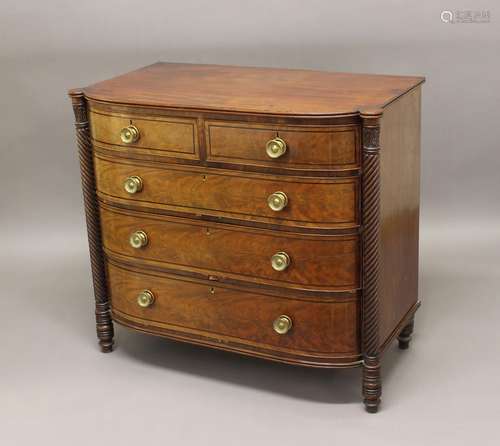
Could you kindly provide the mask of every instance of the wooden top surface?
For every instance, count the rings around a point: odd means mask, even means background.
[[[401,95],[424,81],[423,77],[398,76],[329,72],[305,70],[169,63],[160,62],[84,88],[83,92],[87,98],[115,103],[201,110],[214,110],[263,114],[307,116],[350,114],[382,108]]]

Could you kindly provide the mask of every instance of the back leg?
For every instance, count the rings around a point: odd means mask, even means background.
[[[402,349],[408,349],[411,339],[414,328],[414,317],[412,317],[408,324],[403,328],[398,337],[399,344],[399,348]]]

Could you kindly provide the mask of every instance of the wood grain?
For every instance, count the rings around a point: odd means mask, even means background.
[[[425,78],[419,77],[342,73],[321,71],[189,64],[160,62],[91,86],[84,89],[85,95],[89,98],[107,102],[202,110],[222,110],[243,113],[319,116],[324,115],[357,114],[359,110],[376,107],[383,107],[415,86],[423,82]]]
[[[139,116],[131,113],[121,115],[90,112],[91,134],[95,141],[121,146],[125,146],[131,153],[146,153],[188,159],[199,159],[197,125],[195,120],[165,117]],[[131,144],[125,144],[121,141],[120,134],[121,129],[133,124],[140,132],[139,140]]]
[[[272,347],[277,351],[306,354],[312,357],[355,355],[359,354],[359,341],[356,328],[358,315],[357,302],[317,303],[305,303],[298,300],[266,296],[251,291],[239,292],[226,288],[183,279],[175,280],[170,277],[134,272],[112,264],[108,264],[108,276],[111,292],[111,304],[114,312],[120,312],[121,317],[139,318],[149,325],[173,329],[180,332],[187,331],[203,332],[222,342],[226,339],[266,347]],[[294,322],[290,332],[284,335],[277,334],[273,329],[273,320],[283,314],[290,316]],[[151,307],[143,308],[138,305],[136,300],[138,293],[145,289],[152,291],[155,297],[155,302]]]
[[[275,232],[214,223],[207,223],[172,217],[150,215],[142,213],[117,211],[107,207],[101,207],[101,217],[104,245],[107,251],[135,258],[164,262],[168,267],[201,273],[211,276],[229,277],[249,282],[262,283],[287,287],[299,285],[301,289],[322,290],[353,290],[359,287],[359,245],[357,236],[324,236],[288,234],[284,232]],[[271,257],[279,251],[285,251],[291,257],[291,265],[284,271],[275,271],[271,266]],[[139,249],[132,248],[129,243],[129,236],[136,230],[142,230],[148,235],[148,245]]]
[[[222,121],[205,121],[205,127],[207,146],[207,160],[230,163],[297,170],[353,169],[359,167],[359,148],[360,138],[358,126],[328,126],[320,127],[278,126],[228,122]],[[278,136],[286,142],[287,150],[283,156],[275,159],[269,158],[265,150],[266,142]]]
[[[103,352],[112,350],[114,321],[142,332],[272,360],[315,367],[363,367],[362,390],[367,411],[377,412],[381,400],[381,357],[392,341],[399,338],[400,348],[408,347],[418,302],[418,235],[420,139],[420,77],[355,74],[266,68],[158,63],[83,89],[70,91],[75,114],[96,301],[97,332]],[[270,159],[264,151],[267,140],[278,136],[286,141],[288,150],[282,158]],[[132,145],[124,145],[118,136],[121,128],[131,124],[138,126],[142,138]],[[293,259],[289,268],[279,273],[271,269],[270,256],[284,250]],[[276,213],[267,206],[268,195],[283,191],[289,199],[286,209]],[[293,329],[284,336],[273,331],[272,321],[283,313],[293,319]],[[127,244],[131,232],[145,230],[150,240],[146,247],[136,250]],[[140,308],[135,299],[141,290],[150,288],[157,299],[150,308]],[[143,189],[135,194],[127,193],[122,185],[128,176],[141,176]],[[109,309],[108,289],[111,294],[111,315]]]
[[[100,155],[95,158],[98,193],[106,195],[107,199],[127,200],[149,207],[177,210],[191,213],[256,221],[293,227],[352,228],[358,226],[358,204],[359,182],[358,177],[352,177],[339,179],[329,178],[314,179],[234,172],[216,169],[174,166],[165,166],[108,159]],[[289,203],[283,211],[275,212],[269,208],[267,202],[268,195],[281,190],[288,196]],[[140,193],[131,195],[123,190],[123,181],[131,175],[141,176],[144,186]]]
[[[380,312],[379,339],[382,344],[402,318],[418,300],[418,270],[420,163],[420,87],[391,104],[384,112],[381,130],[381,164],[380,168],[381,184],[380,211],[380,277],[379,294],[383,297],[380,302]]]

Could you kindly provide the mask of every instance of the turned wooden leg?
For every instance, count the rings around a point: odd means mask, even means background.
[[[114,339],[113,341],[114,333],[114,329],[109,309],[109,304],[96,302],[96,308],[95,312],[96,318],[96,327],[97,335],[99,342],[100,348],[103,353],[107,353],[113,351]]]
[[[378,357],[365,357],[363,365],[363,394],[366,411],[370,413],[377,413],[381,400],[382,387],[381,380],[381,374],[380,361]]]
[[[102,250],[99,210],[97,201],[93,160],[86,101],[82,92],[78,90],[73,90],[69,92],[71,98],[75,117],[75,123],[80,162],[82,185],[86,219],[95,302],[96,328],[100,346],[102,352],[111,352],[113,348],[113,341],[114,331],[111,317],[105,271],[104,256]]]
[[[399,344],[399,348],[402,349],[408,349],[411,339],[414,328],[414,317],[412,317],[412,318],[408,324],[403,328],[398,337]]]

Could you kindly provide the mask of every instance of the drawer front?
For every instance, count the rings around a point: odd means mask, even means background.
[[[220,121],[206,121],[205,128],[207,147],[207,159],[213,161],[250,165],[294,169],[310,170],[351,169],[359,167],[359,154],[360,138],[358,126],[300,127],[279,127],[267,125],[249,125],[242,123],[227,123]],[[276,153],[266,151],[267,143],[278,136],[285,144],[284,153],[282,148],[278,148]]]
[[[90,112],[90,119],[91,135],[95,141],[122,147],[122,151],[133,153],[162,155],[172,157],[187,159],[199,159],[198,141],[196,120],[162,117],[137,117],[133,115],[115,115]],[[122,132],[131,126],[137,129],[137,134],[127,134],[123,136],[130,143],[122,140]]]
[[[265,230],[249,229],[228,225],[191,221],[179,218],[129,213],[101,207],[101,220],[104,245],[110,256],[114,253],[140,259],[166,263],[169,267],[242,280],[303,289],[332,290],[351,290],[359,287],[359,268],[358,264],[359,248],[357,236],[347,235],[334,236],[290,234]],[[146,234],[146,244],[138,247],[131,246],[130,237],[139,231]]]
[[[159,207],[182,212],[299,227],[337,228],[351,228],[358,225],[358,200],[359,182],[358,178],[326,179],[294,178],[207,169],[192,169],[173,166],[168,167],[153,167],[144,165],[111,161],[96,157],[95,162],[98,191],[109,199],[130,200],[146,207],[155,208]],[[268,198],[277,192],[283,192],[287,198],[286,206],[281,211],[275,211],[270,208]],[[138,192],[131,194],[124,189],[124,182],[131,177],[140,177],[143,188]]]
[[[289,350],[322,353],[356,354],[358,350],[357,321],[358,309],[356,301],[342,302],[320,302],[289,299],[225,288],[158,274],[145,274],[123,269],[108,263],[108,277],[112,310],[122,315],[146,321],[149,327],[168,328],[180,331],[203,332],[218,338],[230,338],[246,342],[266,345]],[[273,327],[273,322],[282,315],[288,316],[293,324],[287,333],[279,334]],[[148,296],[140,295],[144,290],[148,290],[153,297],[152,303]],[[283,331],[288,327],[282,324],[276,327]]]

